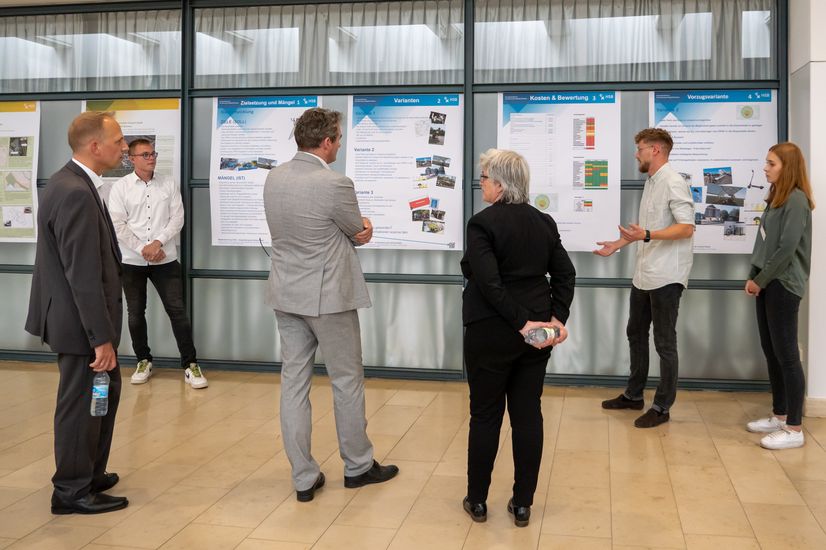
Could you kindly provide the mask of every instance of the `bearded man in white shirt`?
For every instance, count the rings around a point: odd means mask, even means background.
[[[180,190],[171,176],[155,174],[158,154],[150,140],[139,138],[129,144],[129,157],[136,170],[114,183],[109,196],[108,205],[123,258],[123,287],[127,302],[128,324],[133,348],[138,360],[137,367],[131,378],[131,384],[145,384],[152,375],[152,355],[149,347],[145,314],[147,298],[147,281],[152,282],[169,317],[180,354],[186,383],[196,389],[208,387],[208,383],[198,363],[193,339],[191,323],[186,312],[183,299],[183,283],[176,242],[184,222],[184,212]]]
[[[597,242],[602,248],[594,250],[595,254],[606,257],[635,242],[636,252],[635,266],[629,305],[629,318],[626,331],[630,353],[630,374],[626,389],[619,397],[601,402],[604,409],[625,409],[640,410],[644,409],[643,394],[649,371],[649,332],[653,323],[655,347],[660,359],[660,379],[651,408],[634,422],[637,428],[651,428],[669,421],[669,410],[676,398],[678,375],[678,358],[676,324],[680,299],[687,285],[693,261],[694,205],[690,187],[683,178],[668,162],[674,141],[666,130],[656,128],[641,130],[635,137],[638,170],[647,175],[640,204],[638,223],[619,227],[620,235],[617,240]]]

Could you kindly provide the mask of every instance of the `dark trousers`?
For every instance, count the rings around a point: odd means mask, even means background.
[[[653,322],[655,347],[660,359],[660,382],[657,388],[652,408],[661,412],[668,412],[676,398],[678,375],[678,358],[676,325],[680,300],[684,287],[677,282],[652,290],[642,290],[632,286],[630,297],[630,310],[627,331],[630,353],[630,375],[625,395],[629,399],[638,400],[642,399],[649,372],[649,330]]]
[[[767,362],[773,400],[773,411],[775,415],[787,415],[786,424],[797,426],[801,425],[805,385],[805,381],[798,346],[798,314],[801,298],[789,291],[777,280],[773,280],[762,290],[756,299],[757,322],[761,344]]]
[[[93,360],[93,356],[83,355],[58,354],[58,365],[60,376],[54,422],[56,472],[52,479],[55,496],[64,501],[71,501],[89,494],[91,482],[102,478],[105,472],[112,441],[113,429],[121,391],[121,374],[119,366],[108,372],[110,379],[107,415],[93,418],[90,411],[91,405],[92,382],[96,373],[88,366]]]
[[[138,360],[152,360],[147,333],[147,324],[145,316],[147,300],[147,281],[151,281],[155,288],[169,317],[181,358],[181,368],[187,368],[190,363],[198,362],[194,345],[191,324],[184,306],[181,267],[177,260],[166,264],[142,266],[123,264],[122,278],[124,291],[127,302],[128,325],[134,351]]]
[[[468,449],[468,498],[472,503],[486,502],[491,481],[491,475],[498,448],[500,431],[506,404],[511,422],[514,471],[513,500],[517,506],[531,506],[538,478],[543,446],[543,421],[540,398],[542,394],[546,367],[551,349],[538,350],[525,343],[519,333],[509,326],[501,318],[497,317],[472,323],[466,327],[464,349],[470,392],[470,423]]]

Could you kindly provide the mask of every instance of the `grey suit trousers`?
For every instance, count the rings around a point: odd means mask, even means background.
[[[363,371],[359,321],[357,311],[353,310],[314,317],[291,314],[275,310],[282,350],[280,415],[283,444],[292,468],[292,478],[296,490],[308,490],[319,476],[320,467],[311,454],[312,411],[309,396],[312,380],[313,363],[316,350],[319,346],[324,357],[333,392],[335,420],[340,454],[345,466],[344,476],[360,475],[371,468],[373,461],[373,447],[366,433],[367,423],[365,409]]]

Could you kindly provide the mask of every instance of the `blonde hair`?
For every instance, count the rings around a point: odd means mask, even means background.
[[[778,180],[772,184],[766,202],[773,208],[777,208],[785,204],[789,197],[795,189],[800,189],[806,197],[811,209],[815,208],[812,190],[808,176],[804,157],[799,147],[791,142],[783,142],[773,146],[768,150],[777,156],[781,163],[781,170]]]
[[[502,187],[502,194],[499,201],[509,204],[521,204],[529,201],[529,187],[530,171],[526,160],[518,153],[508,150],[502,150],[491,148],[480,156],[480,168],[487,171],[489,179],[499,182]]]
[[[87,111],[79,115],[73,120],[68,129],[68,143],[73,152],[76,152],[93,139],[102,137],[104,122],[107,119],[115,120],[113,112],[105,112]]]

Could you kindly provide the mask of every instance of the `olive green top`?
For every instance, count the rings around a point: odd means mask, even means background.
[[[802,298],[809,275],[810,268],[812,233],[812,222],[811,209],[807,198],[801,190],[795,189],[784,204],[777,208],[768,207],[762,216],[750,263],[751,269],[749,277],[761,288],[765,288],[771,281],[777,279],[789,291]]]

